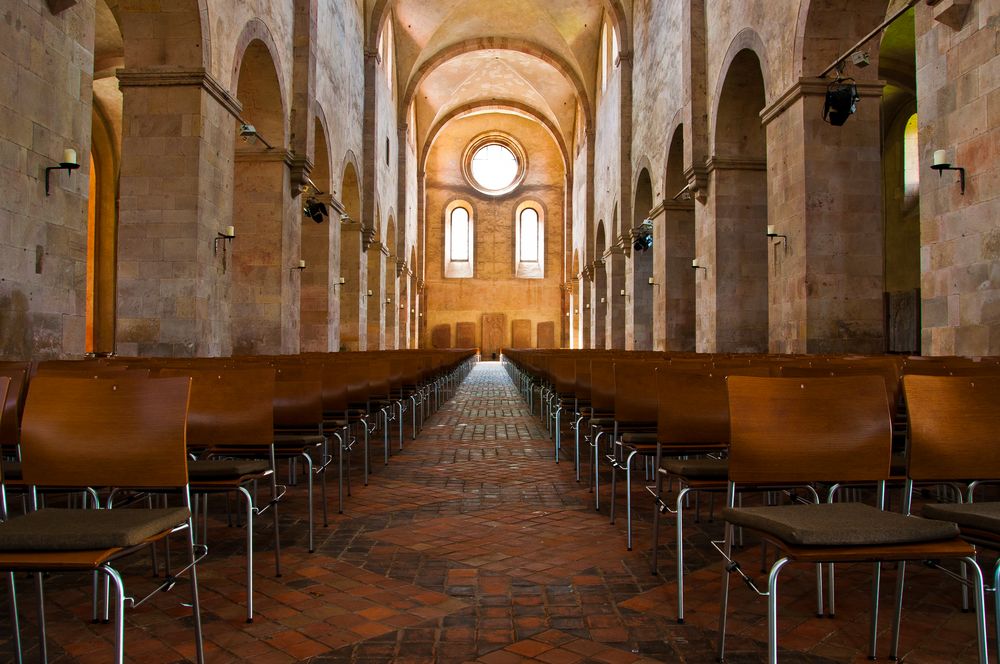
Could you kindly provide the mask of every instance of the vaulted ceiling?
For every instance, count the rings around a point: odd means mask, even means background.
[[[380,18],[391,14],[395,36],[398,83],[403,113],[411,100],[415,102],[418,146],[423,147],[433,131],[449,118],[483,108],[498,109],[507,108],[522,115],[533,116],[554,131],[565,145],[571,144],[578,104],[586,116],[592,108],[602,25],[609,0],[369,0],[370,19],[378,27]]]

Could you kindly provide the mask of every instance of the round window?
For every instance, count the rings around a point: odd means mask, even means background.
[[[490,134],[478,138],[471,143],[467,150],[463,165],[466,177],[475,188],[484,193],[495,196],[508,193],[519,185],[525,174],[525,161],[521,147],[508,136],[497,134]]]

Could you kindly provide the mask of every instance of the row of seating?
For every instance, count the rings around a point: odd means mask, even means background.
[[[631,548],[631,481],[634,458],[650,459],[647,477],[654,474],[652,560],[655,575],[659,516],[665,512],[676,512],[678,620],[683,622],[683,507],[690,493],[710,491],[726,494],[726,537],[715,545],[725,558],[724,575],[739,575],[769,600],[769,660],[777,661],[776,605],[778,572],[790,561],[817,563],[817,607],[824,614],[822,563],[830,563],[829,614],[833,614],[833,562],[898,561],[895,620],[890,655],[897,653],[904,560],[961,560],[972,575],[981,661],[986,661],[984,587],[975,546],[995,551],[1000,543],[1000,503],[973,502],[974,492],[985,481],[1000,481],[1000,464],[992,464],[992,447],[1000,427],[1000,362],[995,358],[812,357],[703,355],[585,351],[538,352],[505,350],[505,365],[530,402],[540,399],[540,412],[555,440],[557,460],[564,427],[562,413],[572,413],[567,429],[591,444],[595,506],[599,507],[598,467],[602,459],[610,462],[612,481],[623,472],[627,482],[627,548]],[[732,557],[734,528],[754,531],[781,552],[762,591]],[[920,519],[911,516],[914,483],[962,486],[958,504],[927,504]],[[736,507],[747,491],[787,494],[809,505]],[[840,488],[873,485],[876,507],[836,501]],[[870,654],[874,658],[880,568],[875,564]],[[887,483],[902,488],[901,512],[884,511]],[[728,586],[725,582],[720,612],[719,655],[723,656]],[[673,502],[668,504],[664,485],[678,484]],[[612,441],[606,457],[598,454],[601,437]],[[993,567],[993,591],[1000,579],[1000,564]],[[574,457],[579,470],[579,443]]]
[[[235,494],[243,500],[247,563],[247,621],[253,621],[253,538],[255,517],[272,512],[276,574],[281,575],[278,505],[288,488],[279,482],[279,461],[288,460],[290,483],[297,480],[300,463],[308,485],[309,551],[314,550],[313,477],[321,477],[323,522],[328,523],[324,471],[337,459],[339,483],[338,510],[344,511],[344,477],[350,494],[350,453],[359,440],[364,441],[365,483],[369,472],[369,437],[381,434],[387,464],[392,430],[398,428],[400,450],[403,444],[405,414],[409,412],[413,438],[426,417],[448,398],[476,358],[471,351],[398,351],[263,357],[177,359],[123,358],[80,361],[0,362],[0,440],[5,450],[0,459],[0,568],[9,574],[16,657],[20,661],[20,631],[17,620],[14,572],[33,571],[41,609],[44,595],[42,572],[75,569],[95,572],[94,618],[108,618],[111,602],[98,591],[97,574],[115,589],[116,661],[122,661],[124,584],[112,564],[121,557],[147,547],[153,551],[172,534],[186,532],[187,564],[180,570],[170,570],[170,548],[165,545],[166,580],[157,590],[169,588],[181,573],[190,573],[198,659],[203,660],[195,565],[206,553],[208,494]],[[50,509],[44,503],[57,504],[67,490],[83,491],[96,509]],[[25,515],[8,519],[6,499],[18,494],[26,499]],[[257,483],[268,483],[271,494],[263,502],[257,499]],[[45,658],[44,612],[42,608],[40,643]]]

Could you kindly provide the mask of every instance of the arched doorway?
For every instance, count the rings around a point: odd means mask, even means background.
[[[883,89],[881,119],[884,230],[887,351],[917,355],[921,352],[920,295],[920,175],[916,81],[914,12],[912,8],[885,30],[880,44],[878,78],[887,82]]]
[[[334,217],[319,215],[315,220],[304,207],[314,202],[321,202],[322,196],[317,199],[317,192],[308,191],[299,198],[304,210],[302,215],[301,258],[306,261],[306,270],[301,270],[300,299],[300,352],[325,352],[336,349],[332,342],[330,324],[330,310],[331,226],[339,221]],[[326,134],[322,123],[317,119],[315,123],[315,140],[314,163],[310,178],[320,191],[327,195],[330,191],[330,165]]]
[[[603,257],[606,250],[606,243],[604,221],[598,222],[595,239],[594,283],[593,292],[593,323],[592,327],[593,343],[593,348],[601,349],[611,347],[607,345],[608,333],[608,283],[605,262]]]
[[[340,343],[339,350],[346,351],[356,351],[360,349],[361,304],[364,300],[362,287],[362,235],[360,223],[361,205],[359,182],[354,164],[349,160],[345,163],[341,186],[342,200],[347,218],[340,222],[341,246],[340,261],[340,276],[343,283],[339,284]]]
[[[715,307],[715,347],[711,349],[717,352],[768,352],[768,276],[766,138],[760,115],[765,103],[765,91],[760,60],[751,49],[743,49],[735,55],[726,74],[718,104],[715,126],[714,155],[710,167],[711,212],[714,219],[714,257],[706,267],[705,284],[715,283],[713,303],[705,305]]]
[[[641,250],[632,247],[631,260],[633,277],[632,308],[632,322],[633,328],[632,349],[637,350],[653,350],[653,296],[655,286],[649,282],[653,279],[654,253],[652,247]],[[640,227],[648,216],[653,204],[653,196],[651,179],[648,171],[644,167],[639,174],[637,182],[633,208],[633,237],[642,237],[635,232],[641,233]]]
[[[392,252],[385,257],[384,280],[385,295],[384,300],[384,317],[385,323],[384,330],[384,349],[395,349],[400,347],[397,337],[397,323],[400,299],[399,282],[397,275],[396,263],[398,256],[398,251],[396,247],[396,231],[394,215],[390,213],[387,225],[386,235],[384,244]]]
[[[230,333],[233,355],[277,354],[290,349],[288,335],[294,319],[287,321],[282,310],[291,287],[285,281],[295,277],[283,233],[289,190],[284,160],[285,130],[285,115],[276,69],[267,46],[261,40],[252,40],[247,48],[240,65],[237,92],[243,111],[242,122],[233,122],[236,135],[233,195],[233,225],[237,236],[231,245],[232,256]],[[296,348],[299,340],[297,330],[294,339]]]

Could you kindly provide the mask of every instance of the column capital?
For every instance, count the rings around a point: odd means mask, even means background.
[[[203,68],[175,69],[143,68],[119,69],[116,74],[121,88],[132,87],[200,87],[214,99],[235,118],[239,119],[242,111],[242,105],[222,84]]]

